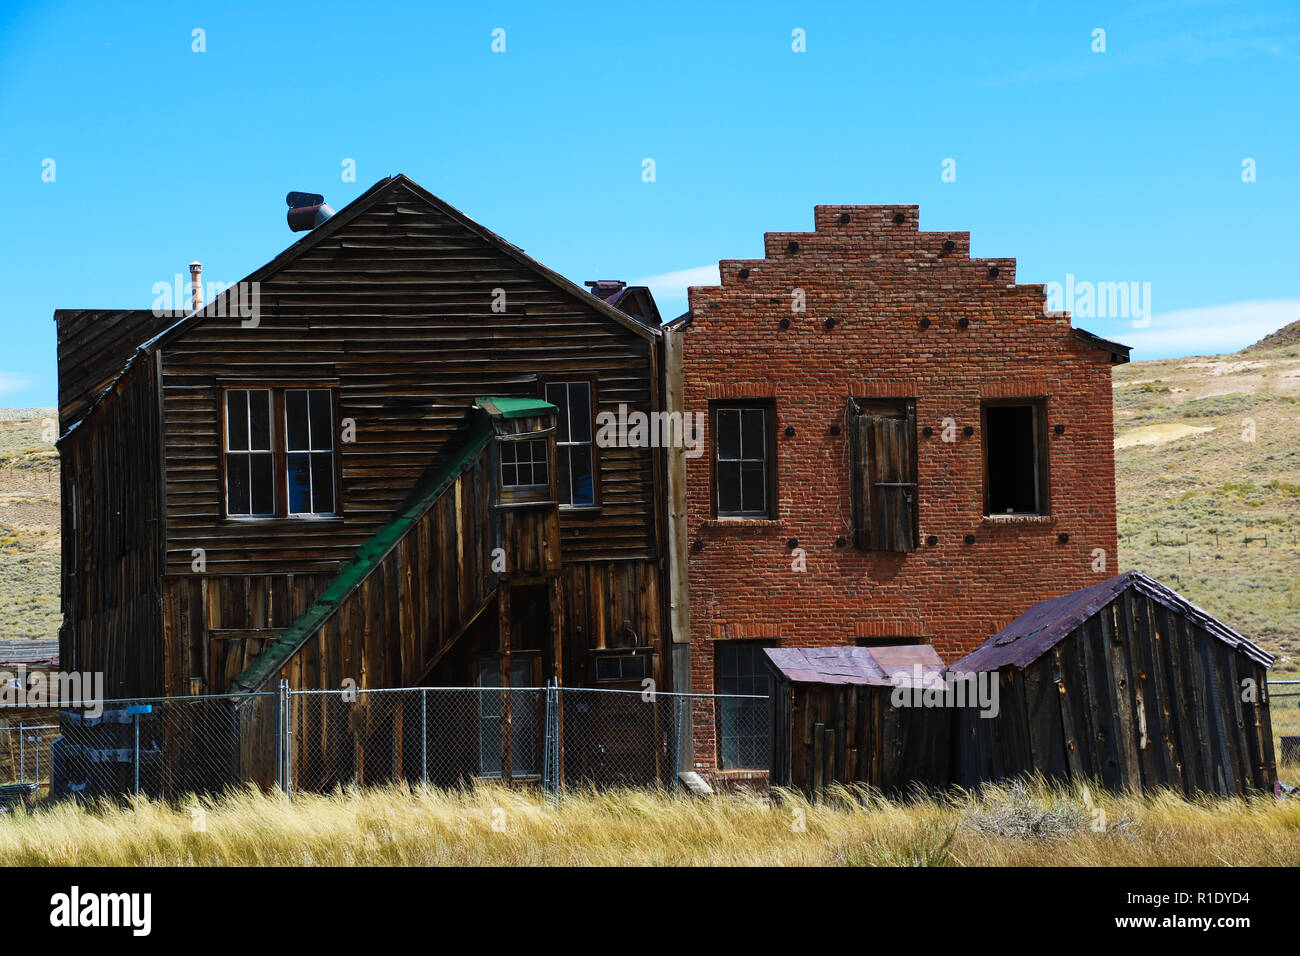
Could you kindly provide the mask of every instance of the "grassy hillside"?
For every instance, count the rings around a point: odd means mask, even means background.
[[[1280,656],[1275,676],[1295,676],[1300,670],[1300,344],[1234,355],[1142,362],[1116,368],[1114,380],[1121,569],[1142,569]]]
[[[1152,575],[1280,655],[1277,676],[1300,676],[1300,416],[1300,343],[1280,334],[1238,355],[1143,362],[1117,367],[1114,378],[1121,569],[1138,568]],[[53,409],[0,410],[0,637],[54,637],[58,626],[58,505],[57,458],[48,439]]]
[[[54,409],[0,409],[0,638],[55,638],[59,625],[59,483],[57,455],[52,444],[56,419]]]

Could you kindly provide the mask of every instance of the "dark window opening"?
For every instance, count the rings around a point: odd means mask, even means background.
[[[714,471],[716,516],[769,518],[773,516],[773,447],[774,409],[770,406],[745,406],[721,405],[714,408]]]
[[[596,656],[596,678],[598,682],[641,681],[649,676],[649,656],[644,654],[626,654],[618,655],[608,654]]]
[[[1047,513],[1046,459],[1043,409],[1041,403],[1009,404],[986,404],[983,409],[986,489],[986,515]]]
[[[545,385],[544,399],[557,407],[556,437],[557,459],[558,501],[561,506],[570,507],[593,506],[596,502],[595,473],[595,458],[592,434],[593,417],[592,400],[592,385],[588,382],[550,382]]]
[[[749,643],[714,643],[717,665],[717,692],[722,695],[760,695],[723,697],[718,700],[718,754],[722,769],[768,769],[770,765],[771,714],[770,701],[772,682],[762,645]]]

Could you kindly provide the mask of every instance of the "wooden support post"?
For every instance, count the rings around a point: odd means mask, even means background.
[[[512,782],[512,739],[510,677],[511,665],[510,618],[510,587],[503,579],[498,589],[498,635],[503,703],[502,734],[503,766],[503,780],[508,784]]]
[[[549,595],[551,624],[553,635],[553,676],[558,687],[564,687],[563,663],[565,626],[562,575],[556,575],[550,579]],[[557,742],[556,747],[556,780],[563,781],[564,753],[564,693],[559,691],[556,695],[557,718],[556,723]]]

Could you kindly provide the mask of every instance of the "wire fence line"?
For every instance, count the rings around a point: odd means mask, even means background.
[[[1276,758],[1279,764],[1300,764],[1300,680],[1268,681],[1271,724],[1277,741]]]
[[[718,724],[719,734],[761,771],[770,763],[770,725],[766,697],[755,695],[698,695],[598,688],[536,687],[455,687],[294,691],[283,685],[275,692],[103,701],[101,713],[60,710],[57,724],[46,723],[39,745],[33,727],[0,729],[19,753],[7,769],[0,766],[0,784],[35,785],[51,798],[138,795],[174,799],[190,794],[214,794],[251,783],[291,794],[397,782],[454,788],[487,779],[536,787],[557,798],[565,789],[626,787],[679,789],[679,767],[692,767],[691,729],[704,721]]]
[[[770,767],[771,733],[769,698],[759,695],[703,695],[551,686],[540,687],[442,687],[358,690],[279,690],[256,693],[105,701],[98,716],[69,709],[28,721],[0,721],[0,807],[47,798],[145,795],[173,799],[192,794],[215,794],[251,783],[291,794],[399,782],[454,788],[485,779],[538,788],[555,797],[572,788],[681,788],[679,770],[696,766],[693,746],[708,749],[706,764],[765,771]],[[1279,764],[1300,764],[1300,680],[1269,681],[1270,708]]]

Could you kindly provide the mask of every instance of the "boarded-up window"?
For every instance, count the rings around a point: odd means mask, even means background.
[[[906,552],[917,547],[917,473],[915,404],[910,400],[886,400],[852,399],[849,406],[852,477],[851,484],[854,546],[860,550]]]

